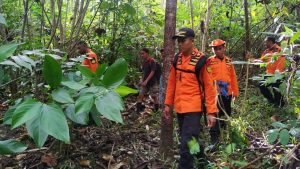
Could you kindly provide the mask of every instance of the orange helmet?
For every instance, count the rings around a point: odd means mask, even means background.
[[[212,41],[210,45],[210,47],[215,47],[220,46],[226,44],[226,42],[220,39],[216,39]]]

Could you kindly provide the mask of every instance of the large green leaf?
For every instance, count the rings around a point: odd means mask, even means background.
[[[187,145],[188,143],[188,147],[191,154],[196,154],[200,152],[200,147],[198,142],[193,136],[192,139],[189,141],[188,141]]]
[[[300,36],[300,31],[299,31],[293,35],[290,40],[290,43],[294,43],[294,41],[298,39]]]
[[[88,68],[84,66],[80,65],[77,66],[78,70],[82,73],[81,74],[87,78],[91,79],[95,77],[95,73],[94,73]]]
[[[134,94],[138,93],[138,91],[134,89],[130,88],[126,86],[121,86],[114,90],[116,92],[122,97],[124,97],[130,94]]]
[[[27,149],[27,146],[15,140],[6,140],[4,141],[0,141],[0,154],[3,155],[7,155],[11,154],[18,153],[22,152]]]
[[[106,70],[108,66],[105,62],[104,64],[102,64],[99,66],[98,67],[95,73],[97,78],[99,78],[100,79]]]
[[[67,117],[73,121],[74,122],[79,124],[86,125],[88,123],[89,119],[89,115],[88,113],[84,113],[76,114],[75,111],[75,105],[73,104],[69,104],[66,109],[66,113]]]
[[[91,113],[90,111],[92,118],[97,126],[100,126],[102,124],[101,119],[101,115],[98,111],[95,106],[91,109]]]
[[[0,62],[1,65],[8,65],[13,66],[19,68],[20,68],[20,66],[14,62],[13,62],[10,60],[6,60],[2,62]]]
[[[225,149],[225,151],[227,154],[231,154],[235,151],[236,147],[236,144],[234,143],[227,145]]]
[[[69,143],[70,142],[69,129],[67,122],[67,120],[64,114],[61,109],[60,109],[56,106],[49,105],[43,104],[41,116],[40,117],[42,128],[46,133],[58,139],[67,143]]]
[[[59,89],[54,90],[51,95],[52,95],[52,98],[56,101],[60,103],[74,103],[74,101],[66,89],[61,88],[57,88]]]
[[[20,44],[16,44],[15,43],[11,44],[8,44],[0,46],[0,62],[4,61],[5,59],[9,57],[14,53],[17,48],[17,46]]]
[[[123,6],[123,9],[130,15],[135,15],[136,13],[136,11],[134,7],[127,3]]]
[[[300,128],[291,128],[290,130],[290,134],[296,137],[299,137],[300,135]]]
[[[6,25],[6,21],[4,17],[3,18],[3,14],[0,13],[0,24],[2,24]]]
[[[112,92],[110,91],[102,96],[98,96],[95,101],[95,104],[98,111],[99,112],[106,118],[113,121],[121,123],[123,123],[123,118],[122,120],[121,112],[119,112],[123,110],[123,102],[120,96],[114,92]]]
[[[109,67],[104,75],[103,81],[102,82],[107,88],[114,89],[118,87],[118,86],[122,84],[126,76],[127,72],[127,64],[125,60],[125,59],[122,58],[117,60],[116,59],[115,63],[114,63]]]
[[[286,128],[287,126],[287,125],[280,122],[275,122],[271,124],[273,125],[272,126],[276,128]]]
[[[19,65],[28,69],[31,71],[32,71],[32,67],[31,64],[30,64],[23,60],[18,56],[12,56],[11,58]]]
[[[41,103],[36,101],[32,99],[27,99],[29,100],[26,100],[21,104],[17,107],[13,114],[12,119],[12,128],[15,128],[23,124],[37,116],[38,116],[41,111],[42,105]]]
[[[277,129],[273,129],[275,130],[271,130],[267,131],[267,135],[268,141],[269,144],[273,144],[277,139],[279,135],[279,130]]]
[[[94,96],[95,98],[94,94],[90,93],[86,93],[82,95],[76,100],[75,105],[75,110],[76,114],[86,113],[87,114],[89,113],[91,109],[94,104],[94,99],[95,101]]]
[[[12,107],[8,109],[5,113],[3,121],[3,124],[10,125],[12,125],[12,117],[16,108],[14,107]]]
[[[83,85],[74,81],[63,81],[62,84],[63,85],[71,89],[76,90],[80,90],[86,87],[86,86]]]
[[[279,140],[282,145],[287,145],[289,141],[289,136],[290,138],[289,131],[286,129],[284,129],[280,131],[279,136]]]
[[[46,55],[44,59],[43,72],[43,76],[45,80],[51,87],[51,88],[55,88],[60,85],[60,84],[62,80],[62,70],[60,64],[52,57],[48,55]]]
[[[42,148],[44,144],[46,141],[48,137],[48,135],[44,130],[42,127],[41,114],[39,116],[34,119],[30,120],[31,121],[26,122],[26,127],[29,134],[34,141],[37,147]]]

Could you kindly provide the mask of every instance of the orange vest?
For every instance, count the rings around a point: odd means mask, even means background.
[[[98,59],[96,54],[90,49],[89,48],[87,54],[86,52],[86,57],[83,61],[82,64],[89,68],[92,72],[96,72],[96,71],[98,67]]]
[[[215,56],[212,56],[208,59],[207,64],[207,73],[208,71],[216,82],[221,81],[227,83],[228,83],[228,95],[233,95],[231,96],[237,97],[239,94],[238,84],[234,67],[229,58],[225,56],[222,60]]]
[[[204,54],[200,52],[195,48],[191,56],[183,56],[183,53],[179,54],[177,64],[177,68],[181,70],[176,70],[173,65],[170,71],[166,93],[165,104],[168,105],[174,105],[175,111],[178,113],[183,113],[202,112],[202,106],[201,102],[204,94],[202,90],[200,90],[199,84],[195,74],[182,71],[182,70],[191,71],[195,72],[195,66],[200,57],[204,57]],[[207,113],[214,113],[218,112],[216,101],[217,99],[217,93],[212,78],[206,70],[206,65],[201,69],[199,78],[203,81],[204,85],[205,96],[205,100],[207,111]]]
[[[274,62],[272,54],[279,53],[280,53],[281,49],[277,44],[274,44],[274,46],[272,48],[268,49],[265,50],[262,55],[261,60],[265,62],[267,62],[266,71],[267,74],[274,74],[277,69],[280,72],[284,72],[285,68],[285,57],[283,56],[279,56],[277,60],[275,61]]]

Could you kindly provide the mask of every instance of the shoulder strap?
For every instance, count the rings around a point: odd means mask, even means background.
[[[176,69],[177,64],[179,57],[180,53],[176,53],[174,57],[173,63],[173,67]]]
[[[205,65],[206,61],[206,60],[209,58],[205,55],[201,57],[198,61],[195,67],[195,73],[198,80],[199,80],[200,72],[203,66]]]

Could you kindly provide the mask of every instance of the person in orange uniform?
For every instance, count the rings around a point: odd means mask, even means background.
[[[83,55],[86,55],[86,57],[83,61],[82,64],[87,67],[93,72],[96,72],[97,69],[99,64],[98,62],[98,58],[96,54],[89,48],[86,42],[82,41],[81,41],[77,43],[77,48],[79,53]]]
[[[200,152],[197,156],[203,158],[204,156],[204,147],[203,143],[199,138],[199,134],[201,130],[200,124],[200,120],[203,115],[202,99],[205,99],[206,104],[208,127],[210,128],[214,126],[216,121],[215,117],[218,111],[216,103],[216,89],[212,79],[206,69],[206,65],[203,66],[200,72],[200,77],[196,77],[195,72],[195,67],[198,61],[201,57],[205,57],[203,53],[197,50],[194,46],[194,39],[195,35],[193,30],[189,28],[183,28],[172,38],[177,39],[180,52],[178,55],[176,66],[172,66],[170,71],[166,93],[164,113],[164,117],[167,121],[170,120],[171,109],[174,107],[178,119],[180,140],[180,152],[179,169],[192,169],[194,168],[193,164],[194,158],[190,153],[188,146],[188,142],[194,138],[200,143]],[[200,86],[198,79],[203,83],[203,87]]]
[[[278,56],[277,60],[274,60],[273,54],[274,55],[279,54],[281,51],[281,47],[276,44],[276,41],[274,37],[270,36],[266,38],[265,43],[267,49],[263,52],[262,56],[259,60],[267,63],[266,70],[267,77],[269,75],[274,75],[276,70],[282,73],[285,71],[285,57],[283,56]],[[260,90],[263,95],[269,102],[270,103],[280,107],[284,106],[284,102],[283,97],[280,92],[279,92],[274,88],[279,88],[281,81],[279,80],[275,83],[271,83],[273,84],[265,85],[262,80],[262,82],[260,82]],[[273,95],[269,88],[270,87],[271,87],[273,92]]]
[[[225,116],[225,112],[229,117],[231,114],[231,103],[232,99],[238,96],[239,94],[238,84],[234,67],[232,63],[230,58],[225,55],[226,51],[226,42],[220,39],[215,39],[217,40],[212,41],[210,45],[215,55],[210,57],[207,62],[208,62],[207,68],[207,72],[209,72],[217,85],[218,97],[218,108],[219,110],[218,117]],[[220,130],[220,126],[225,127],[224,121],[217,120],[215,127],[210,129],[211,140],[213,148],[216,148],[216,146],[219,142]]]

